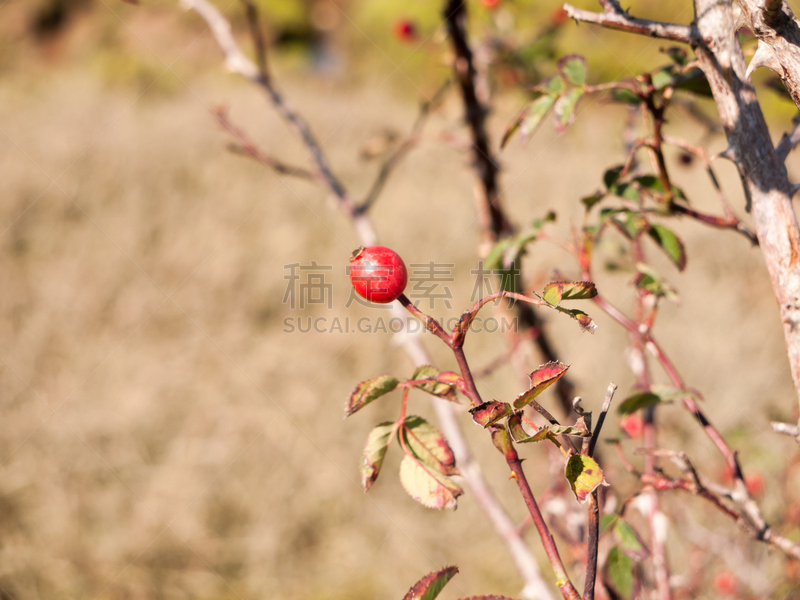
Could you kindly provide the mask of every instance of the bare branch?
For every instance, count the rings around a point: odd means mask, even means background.
[[[663,39],[689,44],[693,43],[696,33],[691,26],[667,23],[632,17],[626,12],[606,7],[605,11],[601,13],[579,9],[569,4],[564,4],[564,8],[569,17],[579,22],[586,22],[612,29],[620,30]]]
[[[588,449],[588,455],[593,456],[595,447],[600,434],[601,429],[608,411],[615,392],[617,388],[617,384],[610,382],[606,392],[600,415],[599,416],[590,441]]]

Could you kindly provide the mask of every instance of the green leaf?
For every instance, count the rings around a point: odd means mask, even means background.
[[[637,105],[641,103],[642,99],[629,89],[623,88],[616,88],[612,90],[610,95],[612,102],[627,104]]]
[[[511,242],[511,238],[506,237],[500,240],[494,245],[484,260],[484,268],[488,271],[497,270],[502,268],[504,254],[505,250]]]
[[[514,407],[518,409],[522,408],[565,374],[569,366],[556,361],[552,361],[539,367],[537,370],[530,374],[531,383],[531,387],[515,399],[514,403]]]
[[[521,413],[516,413],[507,420],[508,429],[513,440],[518,443],[524,443],[537,442],[548,438],[549,430],[545,427],[539,428],[535,433],[529,434],[527,430],[523,427],[523,422]]]
[[[688,59],[687,54],[684,50],[678,47],[672,47],[665,48],[660,50],[668,55],[672,60],[680,66],[684,66],[688,63]]]
[[[412,375],[411,380],[432,380],[432,381],[412,386],[435,396],[452,401],[456,401],[455,384],[451,384],[438,381],[438,378],[441,372],[435,367],[428,365],[424,365],[417,368]]]
[[[543,93],[555,96],[562,92],[565,87],[565,81],[559,76],[553,76],[542,84],[534,87],[534,89]]]
[[[574,454],[569,459],[566,466],[566,477],[578,501],[583,505],[590,493],[594,491],[597,487],[605,483],[603,472],[597,463],[591,457],[580,454]]]
[[[644,263],[637,263],[635,266],[640,275],[636,280],[636,286],[641,289],[659,298],[664,298],[675,303],[679,303],[679,296],[676,290],[666,281],[657,274],[654,270]]]
[[[618,594],[624,598],[630,598],[633,593],[634,576],[633,575],[633,561],[623,552],[616,545],[610,550],[606,560],[605,570],[608,580]]]
[[[553,306],[558,306],[562,300],[576,300],[589,299],[597,296],[597,291],[594,283],[585,281],[583,282],[552,282],[545,287],[542,295],[543,299]]]
[[[391,422],[384,422],[375,427],[368,436],[366,444],[363,453],[361,468],[361,481],[365,492],[369,490],[378,477],[381,466],[390,442],[395,423]]]
[[[381,396],[390,392],[396,388],[400,381],[393,376],[384,375],[360,383],[351,394],[349,399],[345,407],[345,418],[353,414],[365,406]]]
[[[585,206],[587,211],[591,209],[605,198],[605,194],[599,192],[593,194],[582,198],[581,201]]]
[[[610,191],[612,187],[618,180],[625,165],[619,165],[605,171],[603,177],[603,181],[606,188]]]
[[[576,86],[582,87],[585,83],[586,79],[586,59],[582,56],[577,54],[573,54],[562,57],[558,62],[558,67],[559,71],[565,80]]]
[[[681,271],[686,267],[687,258],[683,244],[671,230],[661,225],[655,224],[651,224],[648,233],[653,240],[658,244],[676,266]]]
[[[618,519],[615,524],[614,532],[617,542],[625,554],[636,560],[641,561],[645,559],[649,556],[649,551],[642,541],[637,532],[627,523],[621,519]]]
[[[554,106],[554,121],[557,132],[563,134],[566,130],[575,120],[575,112],[577,105],[584,93],[582,89],[578,88],[574,88],[560,95]]]
[[[607,218],[625,235],[631,239],[637,239],[642,233],[648,229],[649,223],[645,217],[641,214],[627,209],[605,209],[601,211],[601,219]]]
[[[455,566],[449,566],[437,571],[430,573],[419,581],[408,591],[403,600],[433,600],[437,597],[439,593],[454,575],[458,573],[458,568]]]
[[[496,426],[490,426],[490,432],[493,444],[504,456],[508,460],[512,459],[515,455],[512,438],[506,427]]]
[[[399,433],[403,436],[404,450],[410,451],[416,459],[422,462],[426,466],[436,470],[444,475],[451,475],[459,473],[455,467],[455,458],[453,452],[442,433],[420,416],[407,416]]]
[[[632,181],[640,188],[648,190],[654,195],[660,197],[663,195],[664,189],[661,180],[653,175],[645,175],[634,178]],[[683,191],[679,188],[673,185],[671,189],[674,197],[686,200],[686,197]]]
[[[544,118],[556,101],[556,96],[551,94],[545,94],[532,102],[520,113],[512,124],[507,130],[501,142],[501,149],[505,146],[510,138],[517,129],[520,131],[521,141],[524,146],[539,126]]]
[[[513,412],[511,406],[506,403],[494,401],[489,401],[473,408],[469,411],[473,418],[473,421],[485,428],[499,420],[507,416]]]
[[[448,477],[425,465],[408,453],[402,460],[400,468],[400,481],[406,492],[415,500],[424,506],[436,509],[455,509],[457,505],[457,499],[464,491]]]
[[[617,408],[617,412],[622,415],[632,414],[642,409],[665,402],[657,395],[650,392],[641,392],[632,395],[625,399]]]

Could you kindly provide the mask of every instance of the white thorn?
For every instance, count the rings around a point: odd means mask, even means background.
[[[776,57],[774,52],[766,43],[761,40],[759,40],[756,52],[749,64],[746,72],[745,79],[749,82],[752,74],[754,70],[760,67],[766,67],[776,72],[779,72],[780,64]]]

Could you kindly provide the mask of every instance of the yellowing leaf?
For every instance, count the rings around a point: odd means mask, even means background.
[[[370,432],[363,452],[361,468],[361,481],[365,492],[368,491],[377,478],[390,441],[392,432],[395,424],[392,422],[386,422],[378,425]]]
[[[605,483],[603,472],[597,463],[591,457],[580,454],[573,454],[567,462],[566,471],[566,477],[576,497],[581,504],[585,502],[589,494],[594,491],[597,487]]]
[[[443,509],[455,509],[457,505],[457,497],[463,493],[462,489],[445,476],[425,466],[412,456],[407,454],[401,463],[400,470],[400,481],[407,493],[415,500],[428,508]]]
[[[445,475],[457,474],[454,455],[443,434],[420,416],[410,416],[405,419],[401,432],[403,436],[404,448],[411,452],[416,459]]]

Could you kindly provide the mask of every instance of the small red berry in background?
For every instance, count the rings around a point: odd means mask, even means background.
[[[679,161],[681,165],[689,167],[693,163],[694,157],[693,155],[687,152],[682,152],[679,156]]]
[[[366,248],[361,247],[354,251],[350,258],[350,280],[356,292],[366,300],[377,303],[389,303],[395,300],[404,292],[408,279],[406,266],[398,254],[392,250],[383,246],[371,246]]]
[[[559,7],[552,13],[551,20],[552,25],[556,27],[562,25],[568,18],[568,13],[563,8]]]
[[[482,5],[487,8],[491,10],[492,10],[500,6],[501,2],[501,0],[481,0]]]
[[[411,42],[417,39],[417,29],[414,23],[409,20],[400,20],[395,22],[393,30],[394,31],[394,35],[398,40],[406,42]]]
[[[758,497],[763,494],[765,486],[764,477],[759,473],[750,473],[745,476],[745,484],[749,494],[754,497]]]
[[[620,422],[620,427],[632,438],[639,438],[643,433],[644,424],[642,416],[638,414],[631,414],[622,418]]]
[[[728,571],[720,571],[714,576],[713,583],[713,587],[719,594],[726,595],[732,595],[736,593],[737,585],[737,581],[733,574]]]

